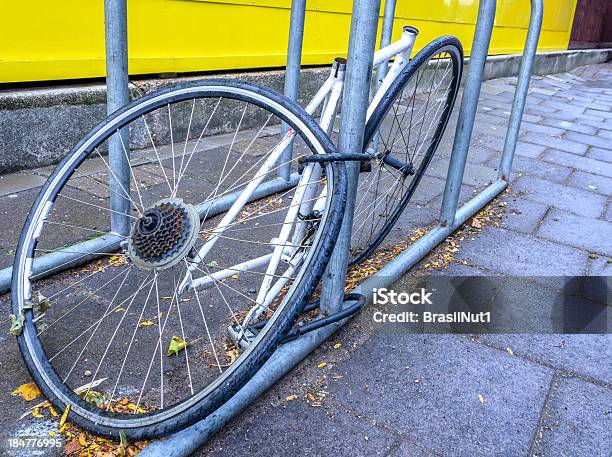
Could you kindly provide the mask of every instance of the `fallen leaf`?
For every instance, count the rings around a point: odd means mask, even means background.
[[[340,343],[336,343],[333,347],[335,348],[333,349],[337,349],[341,348],[342,344]]]
[[[473,219],[471,225],[475,228],[482,228],[482,224],[477,218]]]
[[[83,447],[87,447],[88,443],[84,433],[80,433],[78,439],[79,444]]]
[[[326,366],[328,364],[325,362],[320,362],[317,366],[317,368],[322,368]]]
[[[89,390],[93,389],[109,378],[102,378],[100,379],[99,379],[83,385],[74,389],[74,392],[78,395],[79,395]]]
[[[478,397],[479,400],[481,404],[484,404],[485,403],[485,399],[484,399],[483,395],[479,394]]]
[[[510,355],[514,355],[513,350],[509,347],[507,347],[506,350]]]
[[[206,264],[206,265],[210,267],[218,267],[218,263],[214,260],[211,261]]]
[[[32,383],[26,383],[19,386],[16,390],[12,392],[12,395],[18,395],[22,397],[25,401],[31,401],[38,397],[41,393],[35,383],[31,382]]]
[[[119,307],[115,309],[115,311],[116,313],[124,311],[124,308],[123,307]]]
[[[241,277],[237,274],[234,274],[230,277],[233,279],[238,279]]]
[[[138,324],[138,327],[146,327],[155,325],[156,324],[150,321],[145,321]]]
[[[298,397],[295,395],[290,395],[286,397],[286,401],[291,401],[296,399]]]
[[[24,321],[24,317],[22,316],[18,316],[18,317],[13,314],[10,314],[9,316],[11,323],[10,327],[9,332],[10,333],[15,336],[19,336],[21,333],[23,327]]]
[[[59,431],[61,432],[65,424],[69,414],[70,410],[70,405],[68,404],[65,409],[65,410],[60,419],[59,424]]]
[[[81,446],[78,440],[73,440],[68,443],[64,448],[64,454],[66,455],[70,455],[75,453],[79,451],[81,447]]]
[[[174,354],[178,356],[179,352],[191,344],[176,336],[173,336],[169,344],[169,345],[167,353],[168,358]]]
[[[120,452],[122,456],[124,456],[126,452],[128,445],[127,439],[125,433],[126,432],[120,431],[119,435],[120,437]]]

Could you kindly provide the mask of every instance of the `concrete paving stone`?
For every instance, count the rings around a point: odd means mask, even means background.
[[[522,141],[541,145],[549,148],[553,148],[579,155],[584,155],[587,150],[587,145],[566,139],[539,134],[531,132],[527,132],[520,137]]]
[[[372,336],[366,345],[360,347],[353,353],[350,363],[340,362],[334,367],[336,372],[345,377],[329,387],[331,399],[354,412],[391,427],[435,452],[456,456],[493,455],[526,455],[552,375],[551,370],[510,356],[504,352],[477,345],[465,338],[453,335],[415,335],[378,333]],[[484,403],[479,402],[479,395],[483,395]]]
[[[593,135],[589,135],[576,132],[567,132],[565,136],[566,139],[570,140],[590,146],[606,149],[612,150],[612,140]]]
[[[534,144],[518,141],[515,151],[515,154],[527,157],[535,158],[539,156],[546,150],[545,146]]]
[[[573,378],[562,378],[550,399],[547,415],[542,425],[542,436],[534,448],[534,455],[552,455],[560,457],[588,456],[593,457],[609,457],[611,449],[610,444],[610,432],[612,428],[612,390]]]
[[[596,175],[576,170],[569,181],[569,185],[575,187],[609,196],[612,196],[612,178],[605,177],[600,175]]]
[[[549,150],[542,155],[542,159],[545,161],[573,168],[590,173],[608,177],[612,177],[612,163],[599,160],[587,157],[583,157],[562,151],[556,150]]]
[[[433,274],[441,276],[488,276],[487,272],[477,267],[471,265],[467,265],[462,263],[453,262],[447,267],[443,269],[437,269],[431,270]],[[427,258],[425,258],[424,262],[427,262]]]
[[[574,131],[586,134],[594,134],[597,132],[597,128],[592,126],[584,125],[573,122],[557,119],[544,119],[540,121],[543,125],[548,125],[552,127],[556,127],[562,129],[566,131]]]
[[[215,438],[193,455],[200,456],[242,456],[251,455],[276,457],[281,456],[320,456],[323,450],[326,455],[353,457],[354,456],[385,456],[394,446],[395,437],[390,433],[355,417],[350,414],[334,408],[316,408],[309,406],[302,398],[287,402],[283,399],[274,401],[274,406],[267,402],[258,402],[225,427]]]
[[[612,338],[607,334],[492,334],[480,335],[480,340],[484,343],[503,349],[510,347],[515,355],[526,357],[530,360],[550,366],[556,369],[575,373],[608,383],[612,382],[612,366],[609,362],[609,355],[612,350]]]
[[[419,205],[426,205],[444,192],[445,180],[429,175],[425,175],[421,180],[410,201]]]
[[[546,119],[553,119],[564,120],[572,122],[577,120],[575,113],[573,113],[562,111],[556,111],[552,112],[539,110],[537,106],[533,107],[527,107],[526,112],[533,115],[538,115]]]
[[[522,122],[521,126],[521,130],[530,132],[539,133],[546,135],[561,137],[565,132],[565,130],[560,128],[528,122]]]
[[[608,112],[591,109],[587,109],[584,114],[589,115],[594,117],[598,117],[608,119],[612,119],[612,112]]]
[[[605,206],[606,200],[603,196],[582,190],[562,185],[557,183],[532,176],[524,176],[517,179],[512,185],[513,191],[521,191],[525,192],[524,198],[575,213],[584,216],[595,218],[600,216]]]
[[[604,219],[608,221],[612,221],[612,201],[609,200],[608,203],[606,211],[604,215]]]
[[[518,155],[514,157],[512,168],[513,173],[524,173],[530,175],[537,176],[557,182],[564,182],[570,175],[572,171],[570,168],[536,159]],[[492,160],[484,164],[493,167],[497,167],[499,162]]]
[[[612,256],[612,223],[595,219],[578,216],[574,214],[556,209],[552,209],[547,215],[536,233],[539,236],[554,241],[579,248],[596,252],[603,255]]]
[[[542,106],[553,108],[556,110],[560,110],[573,113],[583,114],[585,111],[585,107],[580,106],[575,104],[566,103],[557,101],[553,99],[549,99],[542,102]]]
[[[474,163],[466,166],[462,183],[472,186],[484,186],[496,179],[497,175],[495,168],[492,166],[485,166]],[[429,175],[446,180],[448,168],[448,164],[440,161],[435,161],[430,164],[427,171]],[[495,164],[496,167],[499,162],[499,158],[493,158],[488,161],[489,164]]]
[[[587,157],[608,162],[612,162],[612,153],[609,149],[605,149],[593,147],[591,147],[585,156]]]
[[[602,129],[601,129],[597,132],[597,136],[605,138],[612,140],[612,130]]]
[[[550,207],[547,205],[523,199],[516,198],[516,199],[507,200],[508,204],[503,215],[502,222],[502,227],[513,230],[525,233],[533,233],[539,225]]]
[[[578,124],[590,126],[599,129],[604,128],[609,130],[612,129],[612,119],[601,120],[599,121],[594,121],[589,119],[585,119],[581,118],[582,119],[575,119]]]
[[[574,248],[534,237],[529,235],[502,228],[490,227],[478,236],[464,241],[455,258],[462,260],[467,260],[491,271],[504,274],[521,276],[556,275],[580,275],[585,271],[588,255],[584,252]]]
[[[389,453],[388,456],[391,457],[408,457],[406,456],[415,457],[438,457],[442,454],[434,453],[430,452],[419,447],[409,442],[404,441],[396,450]]]
[[[488,122],[481,117],[480,117],[475,120],[473,131],[481,133],[488,135],[504,138],[506,134],[506,125],[500,123]]]
[[[46,182],[46,178],[27,172],[19,172],[0,176],[0,196],[3,196],[20,192],[29,189],[41,187]]]

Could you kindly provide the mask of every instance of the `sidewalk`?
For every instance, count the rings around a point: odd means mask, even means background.
[[[200,450],[199,455],[317,456],[321,455],[450,456],[528,455],[541,456],[609,456],[612,425],[612,337],[608,335],[489,335],[478,338],[454,335],[416,335],[383,333],[372,325],[371,313],[363,312]],[[445,242],[399,283],[415,274],[466,275],[611,275],[612,262],[612,63],[582,67],[568,73],[533,78],[515,159],[510,189],[470,226],[454,237],[458,251],[450,250]],[[506,78],[484,82],[461,198],[464,202],[495,177],[516,79]],[[438,215],[457,113],[423,182],[390,239],[391,243],[412,236],[415,230],[433,224]],[[32,171],[0,177],[0,215],[5,230],[0,235],[0,268],[9,266],[24,218],[44,178]],[[45,425],[30,418],[15,422],[26,407],[19,398],[9,396],[12,389],[29,380],[12,336],[2,330],[0,340],[4,348],[0,355],[0,406],[5,417],[0,434],[6,437]],[[1,315],[8,315],[8,296],[0,297]]]

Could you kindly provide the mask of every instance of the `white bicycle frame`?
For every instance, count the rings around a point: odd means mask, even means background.
[[[222,219],[210,233],[206,241],[188,265],[187,271],[179,287],[179,294],[191,289],[211,287],[217,282],[230,277],[236,273],[248,271],[267,265],[266,271],[254,305],[244,320],[241,329],[245,329],[252,319],[256,319],[264,312],[289,281],[302,262],[305,252],[300,243],[305,234],[308,223],[297,216],[324,210],[326,197],[326,187],[320,192],[321,166],[315,162],[306,164],[295,188],[295,193],[278,237],[271,240],[272,253],[196,278],[192,277],[195,271],[226,230],[240,222],[235,220],[269,172],[275,169],[285,150],[292,144],[296,133],[290,128],[278,145],[274,148],[256,174],[237,197]],[[400,39],[374,53],[374,67],[393,61],[384,79],[377,81],[378,87],[367,110],[368,119],[380,102],[384,94],[409,61],[417,33],[414,29],[405,28]],[[334,62],[330,75],[304,110],[311,116],[322,106],[319,124],[327,135],[331,135],[340,104],[344,84],[345,66],[345,59],[336,58]],[[276,272],[281,261],[287,263],[288,267],[279,278]]]

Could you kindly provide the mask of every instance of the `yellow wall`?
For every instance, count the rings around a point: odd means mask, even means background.
[[[129,66],[130,74],[171,73],[283,66],[285,62],[290,0],[128,0]],[[2,14],[0,18],[0,82],[33,81],[99,77],[104,75],[104,47],[103,0],[28,0],[16,1],[2,0]],[[398,0],[395,36],[399,35],[401,25],[412,25],[422,30],[416,45],[419,49],[436,36],[448,34],[458,35],[468,54],[478,7],[478,0]],[[346,53],[352,0],[308,0],[303,64],[326,64],[334,57]],[[498,12],[491,47],[492,55],[521,52],[529,17],[529,0],[500,0],[498,4]],[[540,50],[567,49],[576,0],[546,0],[545,17],[540,43]]]

